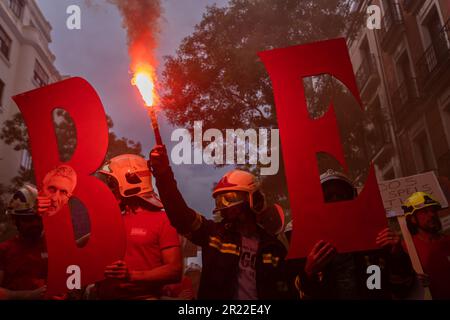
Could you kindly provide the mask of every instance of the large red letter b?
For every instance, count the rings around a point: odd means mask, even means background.
[[[18,95],[13,98],[23,115],[29,133],[33,161],[37,183],[41,183],[46,173],[62,164],[59,158],[56,136],[53,121],[53,111],[57,108],[67,111],[75,123],[77,135],[77,146],[72,158],[66,163],[76,171],[78,180],[73,196],[82,201],[89,213],[91,230],[89,241],[85,247],[79,249],[76,245],[68,204],[56,215],[43,217],[48,253],[48,295],[66,293],[67,268],[71,265],[79,265],[81,272],[81,285],[86,285],[102,279],[105,266],[112,262],[123,258],[126,245],[126,240],[120,211],[113,194],[101,181],[91,176],[103,162],[108,146],[108,129],[103,106],[97,94],[88,82],[80,78],[72,78],[54,84]]]

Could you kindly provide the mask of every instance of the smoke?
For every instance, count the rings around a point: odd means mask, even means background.
[[[84,0],[85,5],[89,8],[93,8],[93,9],[97,10],[101,7],[98,3],[94,2],[97,0]]]
[[[150,69],[153,74],[157,62],[155,56],[155,49],[157,46],[158,35],[160,31],[159,24],[159,19],[161,15],[161,7],[160,0],[106,0],[111,4],[116,5],[123,18],[122,23],[123,27],[127,30],[127,36],[129,53],[131,60],[131,69],[134,73],[138,69]]]

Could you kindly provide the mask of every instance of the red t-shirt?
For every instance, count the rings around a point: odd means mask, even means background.
[[[439,240],[433,241],[426,241],[417,236],[413,237],[413,238],[419,258],[425,273],[429,275],[430,279],[430,290],[433,299],[450,299],[450,237],[446,236]]]
[[[138,209],[136,213],[128,213],[123,216],[127,237],[127,247],[124,259],[130,271],[138,271],[151,270],[163,265],[161,251],[168,248],[180,246],[178,234],[171,225],[164,211],[152,212],[142,209]],[[142,299],[160,296],[161,286],[152,286],[144,284],[130,283],[109,279],[102,282],[99,286],[99,298],[104,299]]]
[[[4,271],[3,281],[0,286],[7,289],[16,291],[19,290],[33,290],[41,287],[46,284],[48,261],[48,256],[44,236],[34,243],[30,243],[17,236],[0,244],[0,271]]]

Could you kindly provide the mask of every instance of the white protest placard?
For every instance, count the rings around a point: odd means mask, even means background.
[[[431,194],[436,200],[440,202],[443,208],[448,207],[448,202],[433,171],[420,174],[384,181],[379,181],[378,183],[380,191],[386,212],[387,217],[393,217],[403,215],[403,211],[401,207],[405,200],[411,195],[416,192],[422,191]]]
[[[444,230],[445,231],[450,229],[450,215],[445,215],[447,216],[440,217],[442,226],[442,230]]]
[[[448,207],[448,201],[433,171],[421,174],[384,181],[379,181],[378,184],[386,212],[387,217],[396,217],[401,229],[402,234],[414,269],[416,273],[420,274],[424,273],[420,259],[416,249],[411,235],[408,229],[406,219],[403,213],[402,205],[407,198],[414,193],[421,191],[432,195],[440,203],[443,208]],[[431,293],[429,287],[422,287],[417,280],[416,285],[408,299],[413,299],[428,300],[432,299]]]

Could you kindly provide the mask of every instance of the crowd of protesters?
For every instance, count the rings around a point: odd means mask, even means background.
[[[76,184],[76,174],[67,166],[59,166],[47,176],[41,191],[30,185],[25,185],[14,193],[8,205],[7,214],[18,229],[16,235],[0,244],[0,299],[81,299],[104,300],[130,299],[137,300],[172,299],[257,300],[290,299],[407,299],[417,280],[430,290],[433,299],[450,299],[450,236],[444,234],[438,214],[442,205],[429,194],[419,191],[409,196],[403,207],[409,229],[424,271],[420,274],[414,270],[405,242],[400,235],[387,228],[379,231],[375,241],[379,249],[363,252],[340,253],[331,243],[322,240],[317,242],[305,259],[287,260],[292,222],[284,228],[266,229],[259,219],[271,212],[280,212],[267,202],[259,181],[253,174],[240,170],[229,171],[215,186],[211,196],[215,202],[214,214],[221,219],[210,220],[188,206],[179,190],[164,146],[157,145],[151,152],[149,162],[139,156],[126,154],[110,159],[97,174],[111,189],[121,210],[127,239],[127,246],[124,258],[104,267],[104,280],[73,292],[51,297],[46,294],[47,255],[42,216],[57,214],[60,208],[68,203]],[[351,180],[341,172],[327,170],[320,177],[325,202],[348,201],[357,197],[358,193]],[[202,248],[202,267],[200,279],[187,272],[183,275],[183,262],[180,235]],[[381,288],[374,290],[367,286],[367,268],[371,265],[379,266],[381,271]],[[83,242],[90,241],[88,234],[77,240]],[[152,179],[154,177],[159,195],[153,190]],[[211,201],[208,196],[204,201]]]

